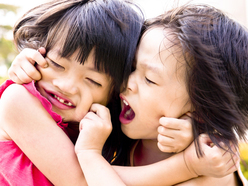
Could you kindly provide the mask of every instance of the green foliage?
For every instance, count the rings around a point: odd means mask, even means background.
[[[241,170],[245,178],[248,180],[248,161],[242,160],[241,159],[240,167],[241,165]]]
[[[3,63],[7,66],[9,67],[14,57],[17,53],[17,52],[14,45],[13,41],[3,38],[5,37],[0,37],[0,59],[2,59],[0,63],[0,64]]]
[[[3,10],[5,14],[6,13],[10,11],[16,14],[19,8],[20,7],[12,5],[4,4],[0,4],[0,10]]]
[[[12,29],[12,27],[8,25],[0,25],[0,28],[3,30],[7,31],[11,31]]]
[[[7,81],[7,77],[0,77],[0,86],[6,79]]]
[[[8,67],[10,66],[10,65],[17,53],[13,42],[12,39],[10,39],[5,36],[10,35],[11,35],[12,27],[13,26],[7,25],[0,25],[0,65],[4,65]],[[4,4],[0,4],[0,13],[4,13],[2,15],[6,16],[8,12],[12,12],[16,14],[18,10],[19,7],[12,5]]]
[[[245,178],[248,180],[248,143],[240,143],[240,148],[239,146],[240,150],[239,148],[240,152],[241,162],[240,164],[241,170]]]

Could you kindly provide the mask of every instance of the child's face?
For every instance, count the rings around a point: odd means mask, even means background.
[[[48,61],[49,67],[44,69],[45,68],[39,68],[40,73],[41,71],[42,78],[36,85],[38,90],[43,96],[49,100],[52,105],[52,110],[63,117],[63,121],[67,122],[71,121],[78,122],[84,117],[91,107],[92,103],[99,103],[103,105],[106,105],[108,101],[108,95],[110,94],[111,82],[111,78],[107,75],[96,70],[94,66],[94,57],[92,51],[87,60],[84,65],[83,65],[76,61],[77,53],[76,51],[70,58],[62,58],[60,57],[58,48],[55,47],[47,53],[46,60]]]
[[[127,88],[120,96],[124,102],[127,102],[129,106],[123,103],[123,108],[119,118],[122,124],[121,126],[124,133],[129,137],[135,139],[156,139],[158,134],[157,129],[159,125],[159,120],[161,116],[177,118],[190,110],[190,103],[188,102],[189,98],[186,87],[184,75],[185,67],[179,65],[186,62],[179,63],[177,59],[171,52],[175,52],[176,47],[165,48],[165,46],[171,46],[171,42],[164,38],[164,33],[167,34],[160,28],[154,28],[147,31],[143,36],[141,40],[140,45],[137,51],[137,60],[136,69],[129,77]]]

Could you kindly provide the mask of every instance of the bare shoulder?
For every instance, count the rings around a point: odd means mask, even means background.
[[[0,100],[0,133],[5,134],[5,138],[9,138],[8,133],[8,128],[11,127],[15,127],[19,125],[21,125],[22,121],[24,122],[26,118],[31,118],[31,115],[35,114],[38,109],[36,108],[41,108],[42,106],[39,100],[28,91],[24,86],[16,84],[13,84],[8,87],[4,91]]]
[[[27,97],[28,99],[28,95],[30,97],[31,95],[26,89],[24,86],[17,84],[13,84],[9,86],[5,89],[5,90],[2,95],[1,100],[5,101],[5,100],[9,101],[14,100],[12,101],[24,100],[19,98],[23,98],[22,97],[24,98]]]
[[[29,108],[29,106],[34,106],[35,104],[39,104],[39,100],[28,91],[24,86],[17,84],[13,84],[6,88],[6,89],[3,93],[1,98],[0,101],[0,106],[5,108],[6,112],[8,109],[12,109],[10,113],[16,109],[18,110],[22,110],[22,108]]]

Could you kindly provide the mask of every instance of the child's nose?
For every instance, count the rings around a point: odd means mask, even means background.
[[[129,77],[127,85],[127,90],[129,90],[133,92],[137,92],[138,89],[136,81],[136,77],[134,73],[134,71]]]
[[[74,80],[72,79],[74,78],[57,78],[59,79],[55,79],[53,82],[54,85],[59,88],[62,92],[73,95],[77,93],[78,93],[78,89]]]

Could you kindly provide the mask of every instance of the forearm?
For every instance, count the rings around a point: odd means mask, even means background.
[[[94,150],[93,152],[90,150],[85,150],[77,154],[78,159],[81,167],[84,173],[87,183],[91,186],[100,186],[98,185],[105,186],[103,185],[109,186],[111,185],[116,186],[116,185],[120,186],[125,185],[118,175],[107,161],[102,157],[100,153],[96,153]]]
[[[217,185],[234,186],[236,185],[236,181],[235,176],[234,174],[231,174],[224,177],[220,178],[218,178],[202,176],[195,178],[192,179],[178,184],[175,185],[177,186],[197,186],[201,185],[202,186]]]
[[[134,186],[143,185],[162,185],[164,186],[169,185],[173,185],[190,179],[196,177],[196,175],[190,172],[189,171],[185,164],[183,156],[183,153],[179,153],[167,159],[150,165],[133,167],[129,167],[113,166],[113,167],[122,180],[123,180],[126,185],[136,185]]]

